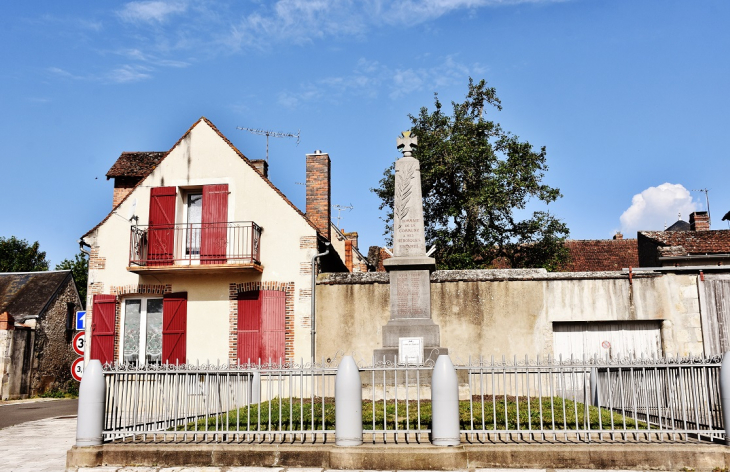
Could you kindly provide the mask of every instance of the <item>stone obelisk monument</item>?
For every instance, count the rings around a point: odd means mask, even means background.
[[[440,338],[439,327],[431,320],[430,274],[435,268],[435,259],[426,255],[420,168],[419,161],[412,156],[413,149],[417,146],[417,138],[404,131],[402,136],[397,139],[397,146],[404,156],[397,160],[395,166],[395,186],[393,236],[393,257],[384,261],[385,268],[390,274],[390,320],[382,329],[382,349],[376,349],[374,353],[376,360],[381,361],[385,355],[386,360],[392,361],[396,356],[399,362],[420,363],[427,358],[433,349],[439,349],[439,354],[445,354],[446,350],[440,347]]]

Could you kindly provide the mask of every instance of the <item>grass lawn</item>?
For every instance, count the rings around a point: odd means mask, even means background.
[[[483,405],[480,397],[475,397],[471,406],[474,414],[470,415],[470,400],[462,400],[459,404],[461,430],[511,430],[520,429],[553,429],[560,430],[583,429],[590,423],[590,429],[610,428],[612,416],[608,410],[590,406],[586,409],[584,404],[556,397],[542,399],[542,415],[540,411],[540,403],[537,398],[531,398],[529,412],[526,398],[520,398],[519,403],[512,398],[508,398],[505,406],[504,398],[494,403],[485,397]],[[247,430],[258,431],[281,430],[335,430],[335,406],[333,398],[324,398],[324,429],[322,411],[323,406],[321,398],[313,402],[279,398],[231,411],[177,427],[178,430]],[[395,401],[376,401],[364,400],[362,410],[363,430],[372,430],[374,417],[376,430],[395,430],[397,424],[397,429],[429,429],[432,414],[430,401],[420,401],[420,426],[418,420],[419,404],[415,401],[397,401],[397,414]],[[627,428],[635,428],[637,423],[633,419],[613,413],[613,422],[616,428],[623,428],[625,420]],[[647,423],[638,422],[639,429],[647,429]],[[470,419],[473,415],[473,427]]]

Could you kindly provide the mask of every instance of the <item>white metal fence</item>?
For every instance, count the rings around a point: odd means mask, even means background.
[[[454,362],[458,380],[461,441],[468,443],[531,442],[577,442],[710,441],[724,439],[719,388],[720,358],[698,359],[625,360],[607,364],[596,360],[500,360],[480,358]],[[169,366],[107,366],[104,373],[106,384],[104,440],[196,442],[288,442],[333,443],[335,430],[335,379],[338,361],[315,363],[274,363],[225,366],[199,365]],[[431,414],[431,389],[432,361],[416,366],[384,361],[360,362],[364,442],[424,443],[429,441]]]

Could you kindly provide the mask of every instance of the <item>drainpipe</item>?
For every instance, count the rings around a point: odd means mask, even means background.
[[[89,247],[91,246],[82,239],[80,239],[76,242],[78,242],[80,249],[80,251],[90,257],[90,251],[84,249],[84,246]]]
[[[324,256],[329,254],[330,243],[326,241],[325,245],[326,249],[323,253],[315,254],[312,258],[312,262],[311,302],[311,354],[312,362],[314,362],[315,356],[315,344],[316,326],[315,303],[316,281],[316,261],[319,257]]]

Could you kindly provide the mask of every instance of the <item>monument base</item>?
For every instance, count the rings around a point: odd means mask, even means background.
[[[440,346],[440,328],[431,319],[425,318],[402,318],[404,319],[389,320],[387,324],[382,328],[382,344],[384,348],[388,348],[393,347],[398,349],[400,338],[418,337],[423,338],[423,346]]]
[[[398,347],[382,348],[374,350],[374,358],[375,362],[383,362],[383,360],[390,363],[394,362],[398,362],[399,352]],[[435,362],[439,355],[444,355],[448,354],[448,348],[436,346],[426,346],[423,350],[423,357],[424,362],[429,360]]]

